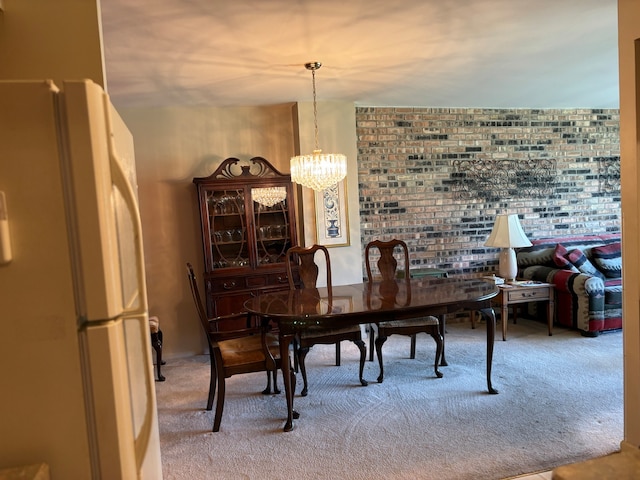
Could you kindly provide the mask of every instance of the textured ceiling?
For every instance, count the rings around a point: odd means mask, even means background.
[[[617,0],[227,0],[101,0],[108,91],[117,107],[189,105],[226,106],[263,105],[312,100],[311,73],[304,68],[305,62],[320,61],[324,64],[316,75],[318,101],[348,101],[360,106],[413,106],[516,108],[618,108]]]

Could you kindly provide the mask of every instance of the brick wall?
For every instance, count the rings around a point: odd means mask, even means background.
[[[619,109],[475,109],[363,107],[356,109],[358,144],[358,169],[362,246],[374,239],[401,238],[409,245],[412,266],[442,267],[453,273],[485,273],[497,270],[498,249],[483,247],[497,213],[518,213],[525,232],[531,238],[620,231]]]

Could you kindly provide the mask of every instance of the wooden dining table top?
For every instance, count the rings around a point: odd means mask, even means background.
[[[494,283],[475,278],[456,277],[450,278],[425,277],[369,282],[340,286],[316,288],[306,288],[262,293],[246,301],[244,306],[247,311],[261,317],[263,322],[274,321],[278,326],[281,359],[289,357],[289,345],[298,333],[315,327],[334,328],[378,321],[391,321],[430,315],[438,316],[444,322],[445,314],[462,310],[479,311],[487,321],[486,352],[487,361],[486,370],[488,392],[494,394],[499,393],[491,384],[491,375],[495,327],[495,315],[491,306],[491,299],[498,294],[498,289]],[[293,408],[295,380],[295,375],[289,361],[281,362],[287,405],[287,419],[283,431],[293,430],[293,420],[300,415]],[[444,323],[440,325],[444,332]]]
[[[313,289],[300,289],[263,293],[246,301],[244,305],[247,311],[276,320],[278,325],[286,331],[296,331],[316,325],[331,327],[347,324],[374,321],[379,317],[388,320],[410,318],[418,315],[440,315],[466,309],[476,310],[479,303],[487,303],[498,294],[498,289],[493,283],[475,278],[446,278],[425,277],[421,278],[399,279],[391,282],[370,282]]]

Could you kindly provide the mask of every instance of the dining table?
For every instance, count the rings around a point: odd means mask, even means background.
[[[491,376],[495,329],[495,315],[490,302],[499,292],[495,284],[478,278],[456,277],[443,278],[425,277],[397,279],[390,282],[374,281],[347,285],[316,288],[301,288],[260,293],[245,302],[244,306],[247,311],[261,318],[263,324],[275,323],[277,327],[287,408],[287,419],[283,431],[291,431],[299,414],[293,407],[295,383],[295,373],[289,356],[290,346],[297,335],[306,330],[317,328],[337,328],[367,323],[397,321],[426,316],[435,316],[444,320],[445,315],[465,310],[479,312],[486,323],[486,374],[488,393],[495,394],[499,393],[492,385]],[[443,320],[440,325],[442,337],[446,337]]]

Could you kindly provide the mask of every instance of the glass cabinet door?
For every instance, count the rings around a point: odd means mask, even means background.
[[[262,266],[271,264],[284,262],[287,249],[291,247],[291,237],[288,206],[287,198],[271,206],[263,205],[255,201],[252,202],[253,206],[254,222],[256,227],[257,255],[257,260],[258,266]]]
[[[243,267],[249,264],[249,251],[245,209],[245,200],[244,189],[236,190],[208,190],[206,194],[211,240],[211,269],[215,269],[235,267]]]

